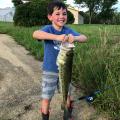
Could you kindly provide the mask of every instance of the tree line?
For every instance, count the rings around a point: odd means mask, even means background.
[[[84,18],[84,23],[88,24],[120,24],[120,12],[117,12],[115,7],[114,9],[113,6],[114,5],[119,1],[117,0],[74,0],[77,5],[81,5],[83,8],[86,7],[88,8],[88,11],[84,12],[81,11],[80,13]],[[13,3],[15,7],[15,14],[13,20],[14,20],[14,24],[17,25],[29,26],[40,25],[49,24],[49,20],[47,18],[47,6],[49,2],[54,1],[52,0],[12,0]],[[74,18],[73,14],[69,11],[68,12],[68,23],[70,24],[74,22]],[[65,0],[60,0],[63,1],[65,2]]]

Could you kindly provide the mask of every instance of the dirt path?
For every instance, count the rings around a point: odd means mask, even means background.
[[[32,56],[28,55],[29,52],[19,45],[9,36],[4,34],[0,34],[0,120],[42,120],[39,113],[39,104],[40,96],[41,90],[40,92],[41,73],[41,69],[42,63],[36,60]],[[75,103],[75,109],[74,114],[75,112],[76,116],[75,120],[108,120],[103,117],[102,117],[89,105],[84,101],[80,101],[79,103]],[[51,109],[51,113],[50,120],[62,120],[62,112],[60,107],[61,99],[61,95],[57,93],[53,99]]]

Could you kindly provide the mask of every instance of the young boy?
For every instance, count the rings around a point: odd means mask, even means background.
[[[51,22],[53,24],[44,26],[41,30],[34,31],[33,35],[33,39],[34,38],[38,40],[44,40],[44,60],[43,64],[42,89],[42,99],[41,108],[42,116],[42,120],[49,120],[49,110],[50,102],[52,98],[57,87],[58,81],[58,67],[56,64],[56,59],[59,52],[61,42],[66,42],[66,41],[70,43],[74,42],[74,40],[81,42],[85,42],[87,38],[86,37],[85,35],[80,35],[82,34],[78,33],[71,29],[66,26],[65,25],[67,21],[67,9],[64,3],[60,2],[61,1],[57,1],[55,2],[51,2],[48,6],[48,18]],[[68,105],[67,105],[69,108],[71,101],[70,103],[70,99],[68,99]],[[70,97],[71,96],[67,97],[70,98]]]

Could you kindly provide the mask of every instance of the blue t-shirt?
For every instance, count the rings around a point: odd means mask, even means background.
[[[45,40],[44,43],[44,57],[43,66],[43,70],[49,72],[53,72],[58,73],[58,66],[56,65],[56,61],[59,51],[60,47],[59,49],[61,43],[60,41],[52,40]],[[71,34],[75,36],[79,36],[80,34],[71,29],[66,26],[63,27],[61,31],[59,31],[55,29],[54,28],[52,25],[47,25],[45,26],[41,29],[41,30],[45,32],[54,34],[58,35],[65,34]]]

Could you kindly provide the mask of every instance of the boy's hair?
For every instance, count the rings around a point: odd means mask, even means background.
[[[51,2],[48,4],[47,13],[50,15],[53,13],[55,8],[59,9],[58,10],[62,8],[62,9],[66,9],[67,11],[67,9],[66,5],[62,2],[58,0]]]

